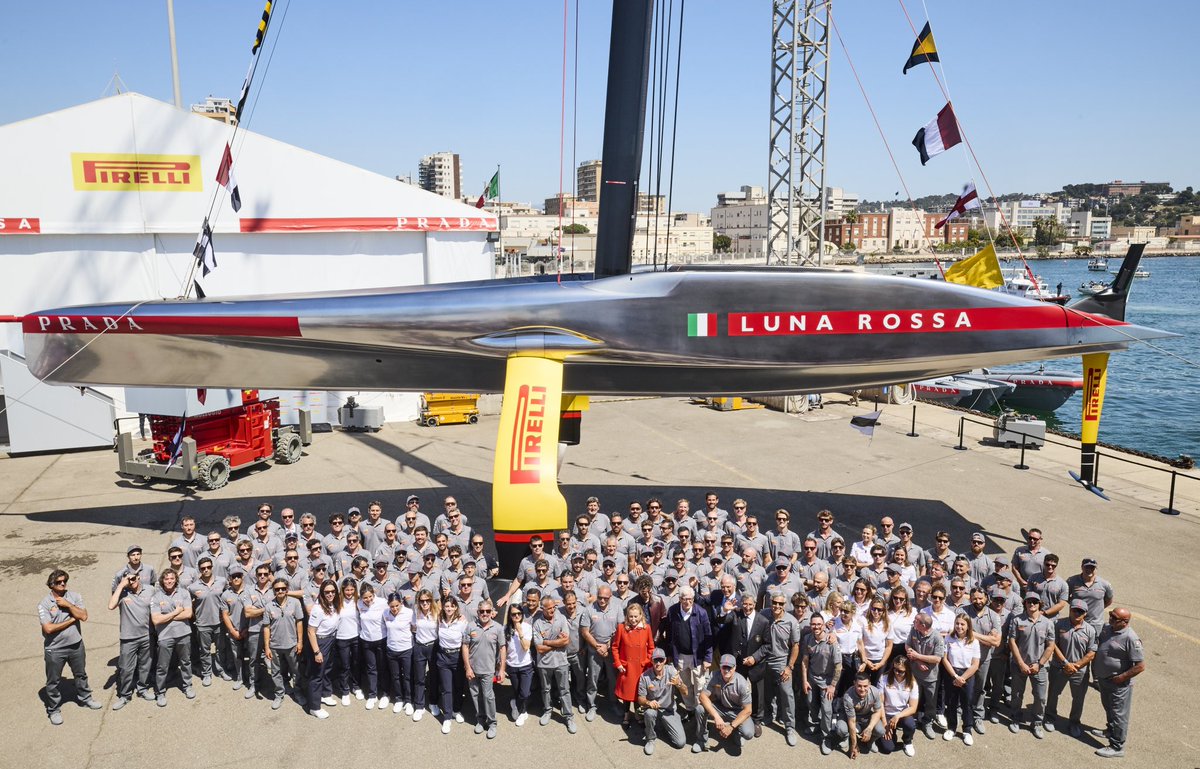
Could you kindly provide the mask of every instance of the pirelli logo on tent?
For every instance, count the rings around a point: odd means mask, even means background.
[[[175,192],[203,191],[200,167],[200,155],[108,154],[95,153],[71,153],[71,158],[74,188],[79,191],[120,191]]]

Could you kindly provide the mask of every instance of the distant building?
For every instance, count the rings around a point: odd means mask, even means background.
[[[1168,182],[1149,182],[1143,181],[1126,183],[1121,180],[1116,180],[1105,185],[1105,194],[1109,197],[1135,196],[1140,195],[1145,187],[1152,186],[1167,186]]]
[[[714,232],[731,238],[730,253],[740,256],[766,255],[767,236],[768,232],[767,199],[762,186],[741,186],[740,191],[718,193],[717,205],[710,210],[711,227]]]
[[[644,215],[657,216],[665,214],[667,209],[667,204],[666,197],[662,195],[656,195],[645,193],[639,193],[637,200],[637,215]]]
[[[231,125],[237,125],[236,112],[236,107],[230,99],[224,98],[217,98],[209,95],[203,104],[195,104],[191,106],[191,112],[206,117]]]
[[[601,179],[602,161],[598,160],[590,160],[580,164],[576,172],[576,191],[578,199],[584,201],[598,202]]]
[[[1112,235],[1113,239],[1126,240],[1130,242],[1147,242],[1156,237],[1157,234],[1155,226],[1130,226],[1128,227],[1118,226],[1112,228]]]
[[[1071,209],[1060,202],[1048,203],[1037,200],[999,202],[999,209],[987,205],[984,210],[984,218],[989,228],[999,230],[1006,224],[1017,231],[1030,235],[1034,234],[1035,223],[1038,219],[1053,218],[1066,230],[1070,225]]]
[[[825,194],[826,219],[840,219],[848,213],[856,210],[859,203],[859,198],[857,194],[845,192],[842,188],[834,187],[825,187]]]
[[[585,201],[569,194],[563,193],[561,201],[558,195],[544,200],[544,211],[546,215],[558,216],[561,210],[563,217],[569,217],[573,214],[577,217],[594,217],[598,216],[599,203],[591,201]]]
[[[1106,240],[1112,237],[1112,219],[1108,216],[1094,216],[1090,210],[1078,210],[1071,213],[1066,229],[1068,235],[1075,238],[1084,238],[1094,240]]]
[[[1196,215],[1188,215],[1180,218],[1176,226],[1173,236],[1177,237],[1200,238],[1200,216]]]
[[[854,222],[848,222],[844,217],[836,220],[828,220],[825,225],[826,241],[841,248],[848,244],[853,244],[855,250],[864,253],[879,253],[889,250],[890,213],[858,213]]]
[[[421,188],[439,195],[456,200],[460,199],[462,195],[462,170],[458,153],[442,152],[426,156],[421,159],[418,166],[418,177]]]

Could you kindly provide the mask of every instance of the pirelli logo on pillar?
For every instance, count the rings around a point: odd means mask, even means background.
[[[545,424],[545,411],[547,399],[547,389],[542,386],[522,384],[517,392],[517,406],[515,413],[510,458],[510,484],[540,484],[543,465],[543,432]]]
[[[71,153],[71,160],[74,188],[79,191],[114,191],[181,192],[202,191],[203,186],[199,155],[124,154],[116,153]]]

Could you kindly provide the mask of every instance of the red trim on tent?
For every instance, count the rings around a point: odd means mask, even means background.
[[[240,231],[244,233],[269,232],[321,232],[354,231],[496,231],[498,224],[495,216],[445,217],[441,216],[414,216],[410,217],[356,217],[292,218],[240,218]]]

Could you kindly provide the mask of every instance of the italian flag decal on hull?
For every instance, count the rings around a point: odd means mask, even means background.
[[[713,313],[693,313],[688,315],[688,337],[713,337],[717,335],[717,314]]]

